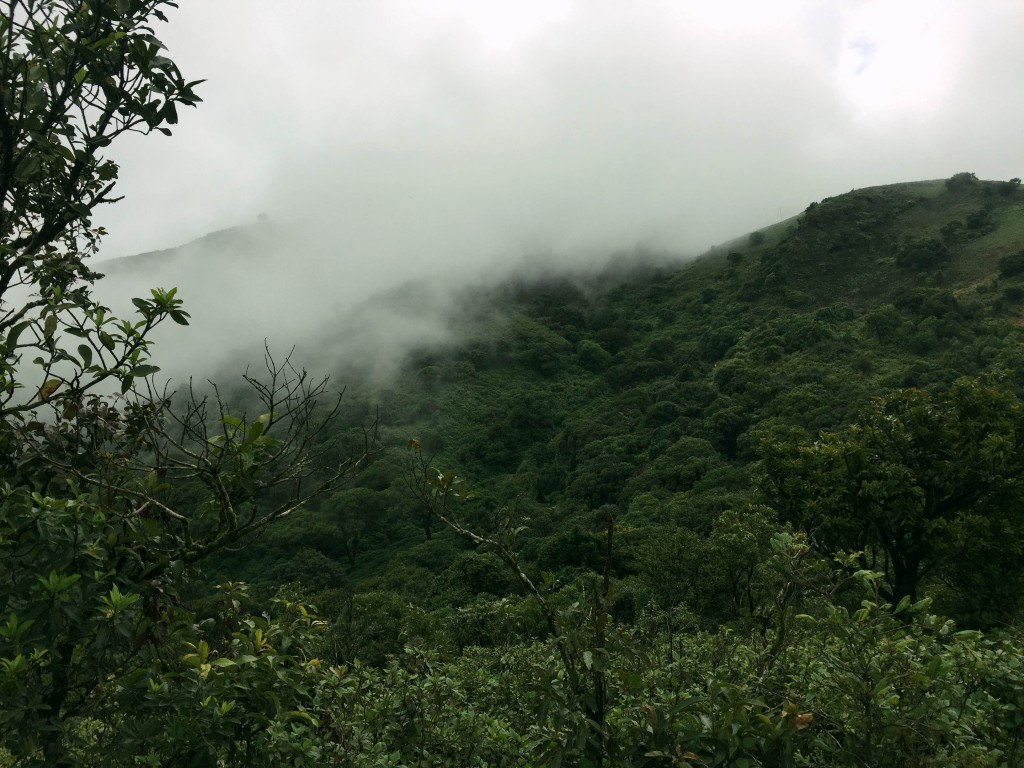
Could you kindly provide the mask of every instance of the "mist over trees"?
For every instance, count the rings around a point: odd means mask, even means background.
[[[262,365],[228,381],[171,392],[160,386],[155,329],[189,325],[191,314],[175,287],[153,288],[119,318],[98,299],[88,262],[104,232],[91,224],[97,206],[112,201],[118,166],[105,155],[126,132],[165,133],[198,97],[154,36],[170,0],[22,0],[0,10],[0,345],[0,765],[325,766],[1017,766],[1024,760],[1021,588],[1024,271],[1020,179],[994,183],[963,172],[948,179],[860,190],[811,204],[797,221],[764,228],[688,265],[626,253],[590,274],[546,272],[478,287],[453,306],[443,343],[413,343],[387,376],[321,359],[345,373],[344,397],[268,345]]]

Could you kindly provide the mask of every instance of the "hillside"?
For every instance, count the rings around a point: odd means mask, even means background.
[[[872,111],[789,56],[800,31],[783,40],[787,70],[740,66],[719,30],[746,51],[774,14],[663,19],[701,38],[662,38],[662,17],[582,8],[529,22],[518,10],[487,29],[397,6],[360,14],[345,46],[319,8],[303,21],[287,3],[194,17],[190,61],[213,39],[232,46],[316,28],[327,34],[294,50],[329,52],[327,69],[295,59],[307,92],[252,76],[249,55],[208,58],[240,64],[236,106],[275,93],[268,117],[230,107],[180,133],[200,154],[133,150],[127,135],[173,134],[189,108],[233,81],[188,79],[155,36],[173,0],[28,0],[0,11],[0,580],[0,768],[327,768],[1024,768],[1024,199],[1019,180],[982,181],[973,174],[840,193],[757,232],[743,229],[811,183],[953,162],[982,146],[979,162],[1014,156],[1008,120],[983,119],[982,102],[1003,107],[996,60],[973,67],[916,128],[877,103],[889,132],[864,121]],[[224,229],[170,249],[102,263],[115,238],[198,228],[258,199],[288,220]],[[812,19],[835,44],[863,59],[852,74],[872,92],[897,58],[868,18]],[[780,76],[799,103],[786,127],[749,120]],[[738,236],[700,257],[617,243],[713,242],[729,216]],[[686,94],[717,92],[724,110]],[[137,202],[106,218],[123,193]]]
[[[246,566],[225,566],[227,572],[266,585],[313,577],[312,587],[327,587],[334,580],[360,589],[381,586],[422,606],[457,605],[477,597],[473,589],[451,592],[451,571],[468,557],[456,539],[428,540],[404,484],[402,447],[416,437],[436,463],[464,475],[494,509],[513,505],[532,522],[520,538],[527,561],[552,574],[596,565],[590,512],[612,504],[636,530],[634,542],[623,540],[620,599],[644,603],[650,596],[638,579],[645,567],[642,549],[665,526],[708,533],[720,513],[758,500],[751,478],[758,432],[835,429],[852,421],[873,397],[905,386],[944,391],[958,378],[997,369],[1006,371],[1016,389],[1024,385],[1018,361],[1021,349],[1016,323],[1024,293],[1020,276],[999,274],[999,261],[1024,249],[1024,196],[1010,183],[974,182],[948,190],[943,182],[923,182],[855,191],[813,204],[795,222],[741,239],[688,264],[639,267],[627,275],[551,277],[494,287],[466,299],[457,327],[460,341],[442,348],[422,348],[411,355],[399,380],[383,388],[364,386],[343,371],[348,419],[367,420],[379,409],[383,450],[355,487],[323,501],[312,516],[283,526],[246,550]]]
[[[1024,379],[1021,308],[1024,301],[1024,196],[1017,182],[984,182],[962,173],[949,179],[859,190],[813,203],[797,219],[744,236],[689,263],[625,253],[604,272],[552,274],[467,292],[449,317],[456,341],[415,349],[392,381],[360,380],[359,369],[341,366],[336,375],[348,384],[339,426],[327,447],[340,455],[375,421],[380,445],[353,481],[206,567],[207,578],[249,580],[262,605],[273,594],[309,600],[330,624],[318,654],[356,669],[320,686],[363,686],[329,711],[351,739],[384,724],[363,709],[371,705],[406,730],[376,736],[412,764],[731,765],[1020,765],[1020,621],[1024,548]],[[413,712],[390,692],[421,698]]]
[[[124,754],[161,752],[224,765],[267,749],[278,763],[315,765],[486,766],[1019,766],[1024,756],[1021,614],[1024,586],[1024,343],[1024,196],[1017,181],[991,183],[961,173],[949,179],[858,190],[810,204],[803,214],[685,262],[647,253],[617,254],[604,270],[555,271],[462,290],[445,305],[443,341],[410,346],[393,376],[329,356],[345,326],[324,323],[323,335],[302,341],[324,351],[321,361],[346,388],[334,426],[314,439],[325,466],[357,454],[370,427],[373,450],[350,479],[229,548],[179,567],[188,587],[171,599],[182,630],[142,614],[148,632],[170,632],[154,644],[164,677],[117,682],[145,702],[172,701],[192,730],[167,732],[158,707],[151,716],[96,715],[82,726],[116,719]],[[254,403],[226,384],[219,391],[249,423],[224,416],[225,436],[243,428],[242,455],[261,439]],[[202,505],[205,479],[199,476],[153,492],[170,510]],[[413,285],[372,301],[378,306],[431,307],[434,298]],[[253,495],[252,510],[276,501],[273,489]],[[153,257],[173,274],[174,252]]]

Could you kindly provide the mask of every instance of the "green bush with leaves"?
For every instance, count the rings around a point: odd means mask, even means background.
[[[880,567],[887,579],[880,591],[892,602],[920,598],[924,585],[934,579],[944,584],[951,602],[946,607],[985,623],[1015,615],[1024,574],[1020,565],[1024,534],[1024,520],[1018,512],[1024,499],[1020,469],[1024,460],[1024,405],[995,375],[957,381],[949,391],[936,394],[909,388],[876,400],[857,422],[840,432],[826,433],[815,441],[795,430],[782,440],[764,437],[761,443],[763,490],[784,518],[804,528],[824,551],[866,550],[864,567]]]
[[[956,191],[968,189],[975,187],[980,183],[975,173],[971,172],[958,172],[944,181],[945,187],[948,191]]]
[[[199,101],[150,28],[173,3],[159,0],[25,0],[0,11],[0,197],[0,444],[4,471],[0,501],[0,743],[20,764],[93,765],[120,759],[212,765],[260,752],[266,725],[287,709],[288,697],[272,691],[301,672],[305,629],[263,617],[238,618],[227,645],[213,646],[187,600],[201,561],[287,514],[341,476],[316,469],[315,457],[332,411],[316,406],[325,386],[268,355],[268,380],[246,379],[263,416],[239,419],[228,414],[224,403],[195,395],[175,403],[153,386],[149,335],[166,320],[185,325],[189,318],[173,288],[134,299],[135,316],[118,320],[93,298],[89,285],[97,277],[84,263],[104,233],[90,224],[96,207],[111,200],[118,167],[102,153],[125,132],[168,132],[179,108]]]
[[[934,239],[919,239],[906,244],[899,249],[895,256],[896,264],[901,267],[920,271],[933,269],[942,265],[949,261],[951,256],[949,250],[941,241]]]
[[[999,262],[999,271],[1001,276],[1006,277],[1014,277],[1024,273],[1024,251],[1019,251],[1012,254],[1002,257]]]

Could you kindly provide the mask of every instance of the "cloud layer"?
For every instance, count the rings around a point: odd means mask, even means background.
[[[797,212],[814,200],[861,186],[946,176],[965,169],[994,179],[1023,175],[1024,151],[1017,128],[1024,113],[1019,32],[1024,26],[1024,6],[1013,0],[869,2],[673,2],[408,0],[221,0],[184,5],[158,33],[188,77],[206,77],[199,111],[185,113],[173,138],[137,137],[112,151],[122,164],[121,201],[99,219],[111,231],[103,255],[115,256],[176,245],[224,227],[253,222],[263,213],[294,233],[269,247],[275,277],[255,281],[292,316],[318,304],[348,304],[394,284],[440,274],[455,282],[517,261],[523,253],[600,254],[639,243],[689,254]]]
[[[471,247],[617,245],[648,239],[687,249],[698,248],[801,207],[816,197],[863,185],[945,175],[964,168],[995,176],[1018,175],[1022,152],[1011,134],[1024,106],[1018,75],[1023,58],[1016,37],[1024,17],[1020,3],[724,3],[498,2],[381,0],[377,2],[222,0],[184,6],[160,32],[186,74],[209,78],[199,112],[186,114],[175,138],[138,140],[121,149],[125,201],[108,213],[111,256],[162,247],[266,214],[327,216],[362,240],[355,248],[408,251],[409,243],[449,239]]]

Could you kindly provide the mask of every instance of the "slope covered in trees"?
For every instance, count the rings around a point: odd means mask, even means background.
[[[1024,201],[1015,182],[984,182],[960,173],[949,180],[861,190],[812,204],[801,217],[685,265],[653,261],[611,274],[522,280],[466,302],[460,343],[416,352],[398,380],[381,389],[348,390],[351,423],[379,414],[381,446],[364,473],[343,490],[317,501],[308,516],[287,521],[213,569],[222,576],[243,577],[269,596],[283,584],[303,590],[331,623],[327,638],[336,662],[362,660],[395,673],[430,648],[432,662],[462,681],[462,662],[517,666],[516,686],[566,685],[528,700],[524,722],[515,706],[498,721],[536,748],[525,764],[572,757],[580,764],[762,764],[877,765],[1018,763],[1015,685],[1021,551],[1021,271]],[[998,678],[951,679],[943,674],[963,667],[962,656],[997,659]],[[995,730],[987,736],[966,721],[980,710],[968,691],[985,692]],[[638,730],[613,732],[608,719],[630,713]],[[715,732],[721,718],[741,734],[733,740]],[[548,666],[523,668],[522,654],[535,661],[544,648]],[[653,682],[677,662],[687,672]],[[553,702],[575,707],[551,721]]]
[[[355,486],[319,502],[316,514],[282,527],[246,552],[247,578],[274,583],[302,578],[302,564],[315,558],[310,548],[328,559],[349,588],[388,580],[390,591],[423,605],[452,603],[446,569],[465,555],[409,498],[402,446],[414,436],[437,465],[466,477],[480,492],[479,511],[512,508],[531,521],[520,537],[528,560],[552,574],[596,567],[602,558],[589,515],[609,504],[631,525],[635,541],[620,540],[621,574],[630,586],[618,591],[643,603],[650,597],[641,583],[647,537],[660,541],[665,530],[707,536],[721,513],[775,498],[760,479],[774,446],[845,428],[870,414],[873,398],[906,389],[945,394],[960,377],[992,373],[1010,393],[1019,388],[1021,277],[1012,266],[1024,244],[1019,228],[1024,204],[1014,183],[973,181],[963,188],[932,181],[857,191],[811,205],[797,221],[736,248],[681,265],[654,262],[612,275],[573,275],[499,286],[465,304],[459,344],[415,352],[398,380],[381,389],[350,387],[346,406],[354,424],[378,410],[384,448]],[[910,266],[902,256],[922,241],[940,243],[946,260],[929,266]],[[971,229],[965,222],[981,212],[989,224]]]

